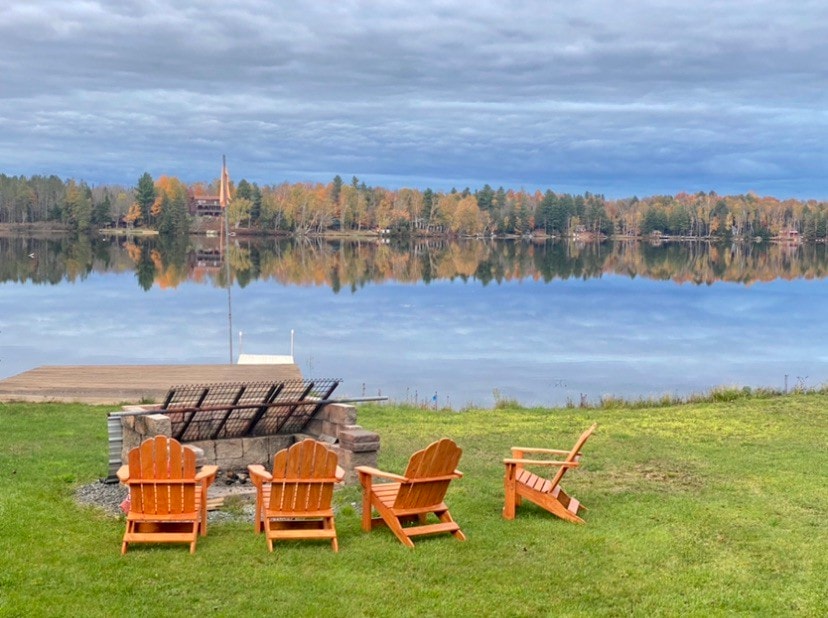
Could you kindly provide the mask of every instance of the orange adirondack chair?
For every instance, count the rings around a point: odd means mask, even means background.
[[[128,465],[121,466],[117,473],[119,480],[129,488],[129,494],[126,530],[123,539],[121,553],[125,554],[130,543],[152,542],[157,543],[190,543],[190,554],[195,551],[198,534],[207,535],[207,515],[206,506],[207,490],[217,474],[217,465],[205,466],[196,474],[196,454],[191,448],[181,445],[177,440],[164,436],[157,436],[146,440],[128,453]]]
[[[368,532],[378,525],[387,525],[399,540],[408,547],[415,547],[411,537],[446,532],[450,533],[459,540],[467,539],[453,518],[443,500],[451,480],[462,477],[462,473],[455,469],[463,452],[452,440],[444,438],[413,454],[410,459],[404,475],[398,475],[366,466],[356,467],[363,490],[362,530]],[[440,522],[428,524],[427,515],[433,512]],[[385,478],[395,482],[373,484],[374,477]],[[379,517],[372,517],[372,508],[378,512]],[[417,523],[412,527],[405,524]]]
[[[578,515],[580,509],[586,509],[578,500],[568,495],[560,486],[560,481],[568,469],[578,467],[583,445],[596,429],[597,424],[593,424],[590,428],[583,432],[571,450],[516,447],[512,448],[512,458],[503,460],[506,467],[504,483],[505,487],[505,504],[502,516],[509,521],[515,518],[516,506],[520,505],[523,497],[564,520],[576,523],[585,523]],[[550,479],[531,472],[524,467],[526,465],[558,467],[555,475]],[[544,459],[524,459],[525,454],[540,455],[566,455],[563,461],[555,461]]]
[[[269,473],[259,464],[248,466],[250,477],[257,490],[256,499],[255,529],[257,533],[265,530],[269,551],[273,551],[273,540],[306,539],[330,539],[333,551],[338,552],[338,542],[331,503],[334,485],[344,479],[344,470],[337,465],[337,455],[322,443],[308,438],[276,453],[274,457],[273,472]]]

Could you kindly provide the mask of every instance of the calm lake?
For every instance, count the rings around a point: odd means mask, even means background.
[[[828,381],[828,297],[826,245],[710,245],[703,243],[610,243],[579,245],[571,242],[487,241],[424,241],[413,243],[250,240],[235,237],[227,250],[214,238],[193,237],[170,243],[151,240],[0,237],[0,379],[41,365],[235,362],[238,353],[289,354],[292,330],[295,334],[295,359],[306,377],[343,378],[335,397],[386,395],[396,400],[459,408],[469,404],[491,406],[499,397],[527,404],[559,405],[610,396],[631,398],[700,393],[720,385],[780,388],[815,387]]]

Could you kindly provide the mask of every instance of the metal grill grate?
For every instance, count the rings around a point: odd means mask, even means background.
[[[162,406],[171,421],[172,437],[184,442],[253,436],[300,433],[319,408],[331,395],[340,383],[339,379],[298,379],[275,382],[225,383],[175,386],[170,389]]]

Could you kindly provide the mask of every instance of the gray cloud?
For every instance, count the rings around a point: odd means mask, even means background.
[[[188,181],[213,179],[221,152],[229,155],[232,175],[262,182],[330,179],[334,174],[357,175],[371,183],[445,188],[486,183],[623,195],[715,189],[825,198],[828,44],[821,29],[828,21],[825,2],[693,1],[622,3],[592,0],[577,3],[521,2],[400,2],[274,3],[254,0],[227,2],[9,0],[0,9],[0,173],[53,173],[99,182],[133,183],[144,170],[177,175]]]

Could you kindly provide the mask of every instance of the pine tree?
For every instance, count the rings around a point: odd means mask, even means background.
[[[155,201],[156,197],[156,190],[154,182],[151,175],[146,171],[139,180],[135,190],[135,198],[140,210],[141,222],[146,226],[150,220],[150,209]]]

